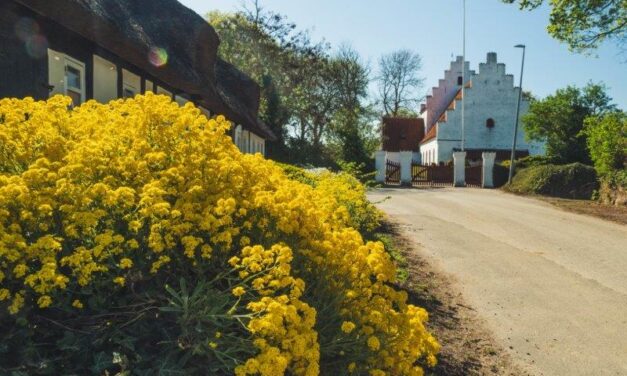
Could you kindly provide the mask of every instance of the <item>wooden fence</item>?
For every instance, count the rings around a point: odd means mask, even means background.
[[[391,161],[387,160],[389,161],[386,161],[386,183],[389,184],[399,184],[400,182],[400,163],[395,162]]]
[[[453,166],[436,166],[438,165],[425,166],[417,164],[412,164],[412,186],[452,186],[453,182]]]
[[[482,187],[482,167],[480,164],[479,166],[467,167],[466,166],[465,175],[466,186],[471,187]]]

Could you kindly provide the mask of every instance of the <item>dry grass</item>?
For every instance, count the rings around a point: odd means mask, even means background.
[[[531,196],[549,203],[561,209],[572,212],[597,217],[606,220],[612,221],[620,224],[627,225],[627,206],[613,206],[605,205],[595,201],[587,200],[579,200],[558,198],[539,196]]]

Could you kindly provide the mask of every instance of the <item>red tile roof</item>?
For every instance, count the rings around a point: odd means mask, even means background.
[[[428,141],[435,138],[437,135],[437,122],[436,124],[432,126],[425,136],[421,141],[420,144],[426,143]]]
[[[449,110],[453,110],[457,107],[455,107],[456,100],[462,100],[462,91],[460,87],[455,94],[451,99],[447,105],[440,113],[438,113],[436,117],[430,118],[438,120],[431,120],[429,125],[433,126],[438,122],[446,122],[446,112]],[[466,89],[472,88],[472,81],[468,81],[465,86]],[[421,110],[421,113],[425,111]],[[430,97],[432,96],[427,96]],[[425,108],[426,110],[426,105]]]
[[[392,152],[403,151],[419,151],[419,144],[424,135],[424,120],[421,118],[409,118],[383,117],[382,138],[383,150]]]

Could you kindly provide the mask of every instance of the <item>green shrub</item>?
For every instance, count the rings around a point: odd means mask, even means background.
[[[537,166],[556,163],[551,157],[540,155],[533,155],[517,159],[515,162],[515,169],[518,170],[533,166]],[[510,160],[506,160],[502,162],[501,161],[501,165],[509,169],[510,164]]]
[[[557,197],[577,199],[590,199],[593,193],[598,187],[597,175],[593,167],[579,163],[564,165],[546,165],[534,166],[519,170],[512,180],[512,184],[506,187],[508,190],[515,193],[547,195]]]
[[[599,175],[608,178],[616,171],[624,170],[627,159],[627,113],[623,112],[615,112],[603,116],[586,118],[585,126],[582,132],[587,136],[587,145],[595,167]]]
[[[280,163],[275,163],[281,167],[287,176],[291,179],[313,187],[315,186],[316,179],[315,175],[311,173],[300,167],[288,164]]]

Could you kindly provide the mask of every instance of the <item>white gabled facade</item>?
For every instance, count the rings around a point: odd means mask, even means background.
[[[462,64],[463,59],[459,57],[452,63],[450,69],[445,72],[445,78],[440,80],[438,87],[433,87],[433,94],[427,97],[426,103],[422,107],[421,115],[425,122],[425,137],[421,143],[420,152],[423,163],[428,164],[452,161],[453,152],[461,148],[462,65],[466,68],[465,97],[465,115],[464,146],[467,151],[475,151],[475,155],[482,151],[497,151],[501,156],[511,149],[514,131],[518,98],[520,88],[514,86],[514,75],[506,74],[505,64],[497,62],[497,54],[492,52],[487,54],[487,61],[480,64],[478,73],[469,69],[469,63]],[[527,152],[531,155],[544,154],[545,148],[543,143],[529,142],[525,139],[524,130],[520,122],[517,140],[517,152]],[[520,113],[521,118],[528,110],[529,101],[522,99]]]

